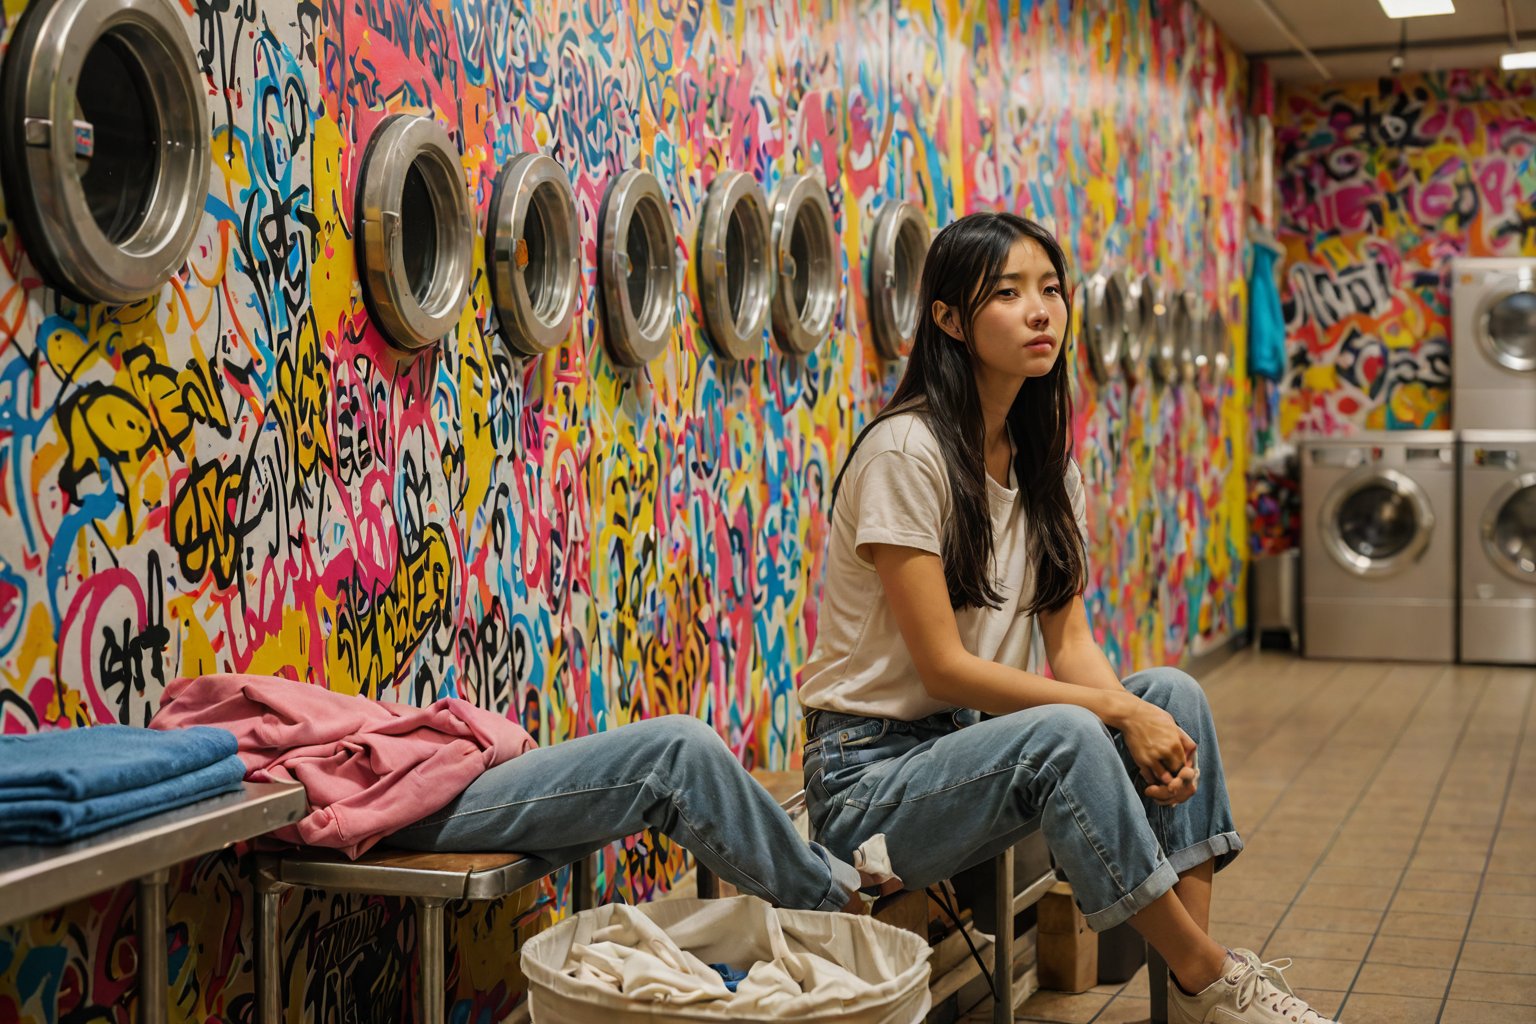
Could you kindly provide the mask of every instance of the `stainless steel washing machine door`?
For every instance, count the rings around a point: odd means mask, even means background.
[[[1536,290],[1524,288],[1517,290],[1491,293],[1482,301],[1477,319],[1476,340],[1486,356],[1505,369],[1519,373],[1536,372]]]
[[[1480,524],[1480,534],[1483,548],[1492,564],[1516,580],[1536,585],[1536,471],[1515,477],[1497,491],[1487,505]]]
[[[1395,469],[1373,464],[1362,466],[1338,481],[1327,495],[1319,511],[1319,527],[1326,552],[1345,570],[1360,577],[1377,578],[1401,572],[1422,554],[1432,535],[1435,519],[1430,500],[1416,481]]]

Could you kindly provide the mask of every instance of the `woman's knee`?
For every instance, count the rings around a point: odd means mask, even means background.
[[[1134,674],[1125,680],[1126,687],[1141,698],[1171,711],[1178,707],[1205,706],[1206,700],[1203,688],[1198,681],[1182,670],[1171,667],[1159,667]]]
[[[670,714],[634,723],[630,728],[644,727],[650,733],[654,742],[689,751],[698,749],[711,754],[729,751],[719,736],[709,724],[693,716],[680,714]]]
[[[1028,722],[1032,735],[1025,746],[1031,747],[1042,739],[1054,747],[1078,750],[1112,742],[1104,724],[1092,711],[1072,705],[1050,705],[1020,713],[1029,717]]]

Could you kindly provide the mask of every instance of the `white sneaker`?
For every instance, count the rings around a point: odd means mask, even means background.
[[[1226,973],[1197,995],[1187,995],[1175,984],[1169,984],[1169,1024],[1338,1024],[1334,1020],[1322,1016],[1302,1000],[1279,989],[1262,974],[1256,961],[1228,957]]]
[[[1259,956],[1253,951],[1243,948],[1237,948],[1230,951],[1240,960],[1250,963],[1257,967],[1261,976],[1287,995],[1294,995],[1293,990],[1285,978],[1283,972],[1293,966],[1294,961],[1289,957],[1269,962],[1261,962]]]

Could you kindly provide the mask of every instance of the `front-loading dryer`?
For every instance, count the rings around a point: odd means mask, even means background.
[[[1302,486],[1303,654],[1308,657],[1453,662],[1456,638],[1455,435],[1449,431],[1389,431],[1302,442]]]
[[[1452,424],[1459,429],[1536,430],[1536,258],[1467,258],[1452,260]]]
[[[1536,431],[1469,431],[1461,433],[1461,601],[1460,632],[1462,661],[1536,665]]]

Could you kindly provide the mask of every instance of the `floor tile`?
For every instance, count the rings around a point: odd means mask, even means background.
[[[1392,899],[1391,910],[1395,912],[1420,912],[1466,916],[1472,912],[1475,893],[1450,892],[1431,890],[1403,889]]]
[[[1536,947],[1524,945],[1475,941],[1468,941],[1461,952],[1458,968],[1485,972],[1516,973],[1536,975]]]
[[[1334,907],[1297,905],[1292,908],[1285,919],[1286,926],[1304,930],[1350,932],[1374,934],[1383,921],[1383,914],[1377,910],[1363,910]]]
[[[1536,875],[1519,875],[1490,872],[1483,881],[1482,890],[1485,894],[1498,894],[1523,895],[1536,894]]]
[[[1274,934],[1261,952],[1266,960],[1279,957],[1345,959],[1361,960],[1372,937],[1368,934],[1295,929],[1283,925]]]
[[[1515,1003],[1536,1007],[1536,974],[1486,973],[1459,967],[1455,973],[1450,992],[1451,998],[1489,1002]]]
[[[1327,990],[1348,991],[1362,965],[1355,959],[1293,958],[1294,964],[1283,973],[1287,981],[1292,987],[1304,987]]]
[[[1536,945],[1536,920],[1525,920],[1517,918],[1497,916],[1489,913],[1480,907],[1474,916],[1467,938],[1471,940]]]
[[[1393,895],[1393,887],[1385,885],[1371,885],[1367,886],[1321,883],[1314,881],[1305,888],[1296,899],[1297,906],[1319,906],[1378,911],[1384,911]]]
[[[1402,877],[1401,884],[1404,889],[1462,892],[1476,892],[1483,877],[1480,871],[1446,871],[1415,869],[1410,868]],[[1536,877],[1530,880],[1536,883]]]
[[[1529,1007],[1507,1004],[1500,1004],[1452,999],[1446,1004],[1439,1024],[1530,1024],[1536,1017]]]
[[[1503,893],[1495,895],[1485,893],[1478,903],[1478,909],[1491,915],[1528,918],[1536,918],[1536,895],[1520,895]]]
[[[1016,1012],[1016,1019],[1052,1021],[1067,1024],[1084,1024],[1093,1019],[1112,997],[1108,994],[1088,992],[1077,994],[1046,991],[1042,990],[1032,994]]]
[[[1396,936],[1378,935],[1371,946],[1366,958],[1368,963],[1394,964],[1405,966],[1448,969],[1455,963],[1460,944],[1456,939],[1434,939],[1410,936]]]
[[[1420,913],[1392,910],[1382,919],[1381,934],[1427,938],[1460,939],[1466,932],[1468,914],[1456,914]]]
[[[1093,1024],[1147,1024],[1150,1019],[1150,1002],[1146,999],[1127,998],[1122,996],[1111,1002],[1095,1020]]]
[[[1358,993],[1371,993],[1440,999],[1444,997],[1452,972],[1448,969],[1402,966],[1368,962],[1362,969],[1351,990]]]
[[[1343,1004],[1341,1018],[1349,1024],[1436,1024],[1441,1004],[1441,998],[1420,998],[1373,994],[1351,994]]]

